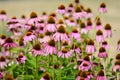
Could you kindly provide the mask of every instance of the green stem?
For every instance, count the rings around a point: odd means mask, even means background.
[[[4,26],[5,28],[4,24],[4,20],[2,20],[1,23],[2,23],[1,30],[1,34],[3,34]]]
[[[36,80],[37,80],[38,76],[38,62],[37,57],[39,56],[36,56]]]
[[[117,80],[119,80],[119,72],[117,72]]]
[[[52,54],[52,58],[51,56],[53,64],[53,80],[55,80],[55,73],[54,62],[54,58]]]
[[[104,73],[106,77],[106,59],[104,59]]]
[[[24,80],[24,62],[23,64],[23,69],[22,76],[22,80]]]

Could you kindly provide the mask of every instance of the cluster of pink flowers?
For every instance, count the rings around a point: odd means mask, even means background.
[[[110,48],[107,41],[111,36],[112,38],[112,30],[111,25],[107,23],[103,28],[103,26],[102,22],[98,16],[95,21],[94,19],[93,21],[93,16],[94,16],[91,9],[90,8],[86,8],[78,1],[80,0],[75,0],[75,2],[74,3],[70,3],[68,7],[67,7],[63,4],[59,5],[58,8],[55,13],[52,13],[48,14],[45,12],[40,16],[38,16],[36,12],[31,12],[29,18],[27,18],[23,15],[22,14],[21,19],[19,19],[15,17],[9,18],[4,10],[3,9],[0,13],[0,21],[3,21],[7,23],[7,31],[8,33],[12,32],[10,36],[6,36],[5,33],[1,34],[0,39],[0,72],[0,79],[1,79],[6,76],[5,75],[4,70],[12,65],[16,64],[20,66],[25,64],[26,66],[28,62],[30,63],[29,59],[31,55],[36,59],[36,63],[34,62],[36,64],[35,68],[40,68],[41,72],[42,70],[44,75],[38,80],[56,80],[59,78],[57,77],[55,78],[55,73],[57,74],[57,69],[56,68],[60,68],[61,70],[69,66],[65,64],[74,64],[74,69],[78,71],[78,73],[75,73],[77,77],[74,77],[74,80],[91,80],[92,78],[96,80],[107,80],[107,76],[106,67],[104,64],[109,56],[108,50]],[[116,61],[114,67],[111,71],[120,72],[120,55],[119,53],[116,57]],[[107,4],[103,3],[98,7],[98,12],[102,13],[106,13],[107,12],[106,5]],[[47,68],[49,68],[56,69],[56,71],[54,70],[52,75],[46,72],[49,72]],[[117,50],[120,51],[120,42],[119,40]],[[35,79],[37,80],[38,76],[37,69],[36,70]],[[96,31],[96,33],[95,34],[91,36],[92,30]],[[57,14],[62,16],[62,18],[58,18]],[[44,66],[39,66],[39,64],[44,65],[46,66],[42,67]],[[24,72],[23,72],[22,74],[28,74]],[[56,76],[62,77],[60,75],[56,75]],[[65,74],[69,74],[66,71]],[[56,66],[55,64],[60,64]],[[40,57],[39,59],[36,58]],[[93,25],[96,24],[95,26]],[[49,61],[48,59],[49,56]],[[102,61],[104,60],[105,62]],[[97,68],[100,67],[99,69]]]

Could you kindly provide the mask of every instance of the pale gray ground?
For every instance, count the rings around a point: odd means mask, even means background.
[[[20,17],[22,13],[23,14],[24,14],[28,16],[29,16],[29,15],[31,11],[36,11],[39,15],[43,12],[42,11],[53,12],[55,11],[58,5],[62,3],[66,5],[71,2],[73,2],[73,0],[0,0],[0,10],[2,10],[3,9],[7,11],[7,12],[10,17],[15,16]],[[81,4],[85,5],[85,8],[89,7],[93,9],[92,10],[94,14],[94,15],[98,15],[98,12],[97,12],[99,5],[101,2],[105,2],[107,6],[108,12],[109,13],[101,15],[101,19],[103,23],[104,26],[106,23],[110,23],[112,25],[113,31],[113,36],[110,40],[109,43],[110,41],[110,56],[114,57],[116,54],[117,41],[120,39],[120,12],[120,0],[81,0]]]

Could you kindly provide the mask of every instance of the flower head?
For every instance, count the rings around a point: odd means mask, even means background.
[[[101,3],[98,9],[99,12],[102,13],[106,13],[107,12],[106,5],[105,3]]]
[[[100,30],[99,29],[96,33],[96,41],[100,43],[104,41],[104,37],[102,31]]]
[[[30,41],[33,41],[36,37],[37,36],[33,35],[33,33],[29,31],[27,31],[23,38],[24,40],[24,42],[25,44]]]
[[[13,76],[9,74],[6,74],[5,76],[5,80],[14,80]]]
[[[34,56],[43,55],[43,51],[41,47],[40,43],[35,43],[37,44],[34,44],[32,49],[31,50],[31,51]]]
[[[17,44],[13,42],[12,38],[8,37],[7,39],[6,37],[4,44],[3,42],[2,46],[9,49],[10,48],[19,46]]]
[[[120,51],[120,39],[117,43],[117,50]]]
[[[7,66],[6,60],[4,56],[0,56],[0,68],[3,69]]]
[[[90,18],[88,18],[87,21],[87,29],[90,30],[94,27],[93,26],[92,22]]]
[[[99,50],[98,57],[101,58],[107,58],[108,56],[107,52],[106,52],[105,48],[101,47]]]
[[[53,35],[53,37],[55,41],[68,41],[68,37],[66,33],[65,27],[62,25],[61,25],[57,28],[57,32]]]
[[[95,48],[93,40],[90,39],[87,43],[86,50],[87,53],[94,53],[96,50],[96,48]]]
[[[19,64],[24,63],[25,63],[26,58],[27,57],[22,54],[19,54],[17,58],[18,63],[21,63]]]
[[[81,32],[80,30],[81,34],[87,34],[88,30],[85,24],[86,23],[81,22],[80,26],[81,30]]]
[[[120,72],[120,60],[116,60],[118,61],[115,61],[113,68],[113,71],[118,72]]]
[[[48,54],[52,55],[53,53],[56,54],[57,50],[55,46],[55,42],[54,39],[51,39],[51,41],[50,39],[46,45],[45,44],[44,51],[47,55]]]
[[[106,24],[104,28],[105,29],[104,34],[104,36],[105,38],[112,37],[112,33],[111,26],[110,24]]]
[[[119,60],[120,60],[120,54],[119,52],[116,56],[116,59]]]
[[[92,12],[93,11],[89,8],[88,7],[86,11],[87,13],[86,17],[89,18],[91,18],[93,16]]]
[[[39,80],[50,80],[50,74],[46,72],[47,73],[44,73],[42,78]]]
[[[0,71],[0,79],[4,78],[3,77],[2,73]]]
[[[103,46],[106,50],[109,49],[109,45],[108,45],[107,41],[103,41],[102,44],[102,48]]]
[[[48,17],[47,23],[45,27],[45,31],[54,32],[56,31],[56,23],[54,17],[50,16],[51,17]]]
[[[81,8],[78,6],[75,7],[75,12],[73,14],[74,19],[79,20],[77,19],[82,19],[83,15]]]
[[[57,12],[60,14],[65,14],[66,12],[65,6],[62,4],[58,6]]]
[[[3,34],[3,35],[0,36],[0,45],[2,45],[5,41],[6,37],[7,36]]]
[[[30,15],[30,19],[28,19],[27,24],[33,25],[34,24],[39,20],[37,16],[37,13],[35,12],[31,12]]]
[[[101,21],[98,19],[96,22],[96,28],[97,30],[101,30],[103,26],[102,25]]]
[[[72,51],[68,51],[67,49],[63,48],[62,50],[57,53],[58,57],[67,58],[71,57]]]
[[[95,80],[107,80],[105,74],[104,76],[104,71],[102,70],[100,70],[97,75],[97,79]]]
[[[81,40],[81,36],[79,32],[75,27],[70,34],[70,37],[73,39],[77,39],[75,40],[80,41]]]
[[[0,20],[3,20],[4,21],[8,19],[8,17],[5,10],[1,10],[0,13]]]

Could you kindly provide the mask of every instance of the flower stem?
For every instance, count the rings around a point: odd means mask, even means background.
[[[36,56],[36,80],[37,80],[38,76],[38,59],[37,61],[38,56]]]
[[[106,77],[106,59],[104,59],[104,73]]]
[[[117,80],[119,80],[119,73],[117,71]]]

